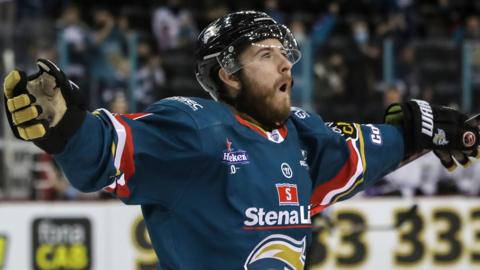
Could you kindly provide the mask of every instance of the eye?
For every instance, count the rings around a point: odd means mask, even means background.
[[[261,57],[264,58],[270,58],[271,57],[271,53],[270,52],[266,52],[262,54]]]

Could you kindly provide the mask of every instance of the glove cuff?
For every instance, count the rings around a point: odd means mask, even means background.
[[[45,136],[32,142],[36,145],[45,151],[50,154],[57,154],[62,152],[69,140],[82,125],[85,119],[86,115],[86,111],[80,108],[76,107],[68,108],[63,117],[55,127],[50,128]]]
[[[386,110],[384,118],[384,122],[388,124],[396,125],[401,126],[403,130],[404,144],[404,152],[406,157],[413,155],[422,150],[420,147],[415,147],[418,145],[415,141],[415,138],[413,129],[412,112],[412,108],[405,103],[400,104],[396,103],[389,106]]]
[[[432,110],[430,104],[421,100],[416,101],[409,101],[402,104],[403,118],[403,126],[405,134],[406,143],[405,144],[405,152],[408,155],[412,155],[424,150],[426,146],[433,136],[433,119]]]

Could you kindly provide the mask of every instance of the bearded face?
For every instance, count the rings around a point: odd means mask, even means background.
[[[241,87],[234,106],[241,112],[246,114],[258,122],[263,127],[267,129],[272,129],[277,128],[283,124],[290,115],[292,82],[291,72],[292,64],[286,56],[279,41],[275,39],[267,39],[257,43],[257,46],[250,46],[241,54],[240,59],[244,65],[238,76],[240,81]]]
[[[282,86],[283,91],[274,87],[268,87],[249,77],[241,73],[242,89],[236,101],[236,106],[238,110],[245,113],[259,122],[263,127],[271,130],[279,127],[287,120],[290,114],[291,100],[290,96],[291,90],[291,83],[287,85]],[[291,78],[281,76],[274,85],[281,84],[281,81],[286,81],[291,80]]]

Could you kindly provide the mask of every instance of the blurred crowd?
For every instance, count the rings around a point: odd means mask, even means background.
[[[39,57],[51,59],[59,64],[70,78],[82,88],[89,109],[104,107],[118,113],[140,111],[156,100],[173,95],[208,97],[197,84],[194,75],[194,46],[199,31],[214,19],[235,10],[255,9],[265,11],[276,20],[289,26],[299,42],[301,49],[311,48],[310,59],[304,59],[293,68],[296,81],[293,95],[295,105],[305,105],[305,86],[312,85],[307,95],[308,105],[329,121],[337,120],[380,123],[387,104],[411,98],[420,98],[448,106],[461,107],[465,44],[480,47],[480,2],[473,0],[328,0],[324,1],[312,0],[297,1],[277,0],[235,1],[205,0],[193,1],[171,0],[134,1],[50,0],[0,0],[0,47],[3,63],[0,67],[0,74],[4,74],[12,57],[14,66],[32,73],[36,71],[34,60]],[[418,172],[417,177],[400,172],[387,176],[390,180],[367,191],[366,195],[396,194],[409,195],[450,193],[444,190],[471,195],[480,195],[479,184],[474,178],[476,165],[459,175],[444,173],[437,161],[412,163],[408,170]],[[32,192],[29,196],[36,199],[77,199],[86,196],[77,193],[67,185],[61,172],[46,155],[34,154],[34,162],[42,164],[40,172],[33,170]],[[478,88],[480,84],[480,49],[474,49],[469,57],[471,61],[472,105],[479,105]]]

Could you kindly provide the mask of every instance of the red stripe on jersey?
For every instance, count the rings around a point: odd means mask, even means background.
[[[268,138],[266,133],[264,130],[257,126],[251,123],[237,115],[235,115],[236,118],[239,123],[255,131],[261,135],[262,136],[266,138]]]
[[[121,115],[130,119],[135,120],[139,118],[141,118],[149,115],[152,113],[131,113],[129,114],[121,114]]]
[[[310,211],[310,216],[312,217],[318,214],[323,211],[327,206],[328,208],[328,205],[324,205],[316,204],[318,205],[313,206]]]
[[[286,125],[281,125],[283,126],[278,129],[278,130],[280,134],[283,138],[286,138],[288,133],[288,129],[287,129]]]
[[[129,180],[135,172],[135,167],[133,153],[134,155],[134,150],[133,139],[131,129],[129,125],[122,119],[120,115],[115,115],[115,118],[125,127],[126,135],[125,144],[120,163],[120,170],[124,175],[125,181],[125,185],[117,185],[116,194],[120,197],[130,197],[130,191],[127,184]]]
[[[277,226],[258,226],[246,227],[248,226],[243,227],[243,230],[266,230],[283,229],[296,229],[307,228],[311,228],[314,226],[312,225],[279,225]]]
[[[266,131],[259,127],[242,118],[238,115],[235,115],[235,117],[239,123],[255,131],[265,138],[269,139],[267,134]],[[282,125],[278,130],[280,134],[285,139],[288,133],[288,130],[286,126],[287,125]]]
[[[347,184],[349,180],[353,177],[357,169],[357,165],[359,161],[359,157],[356,152],[353,146],[354,141],[348,140],[347,144],[350,154],[350,155],[347,161],[342,167],[337,175],[323,184],[316,187],[312,195],[310,200],[312,204],[316,205],[321,203],[325,196],[330,192],[337,189],[341,188]]]

